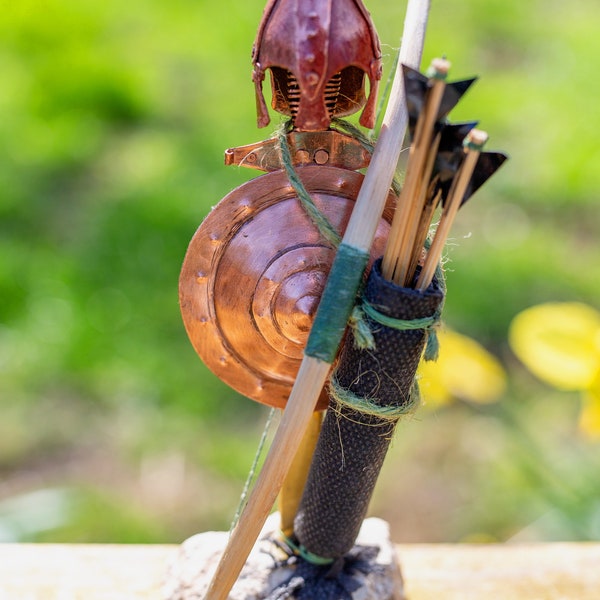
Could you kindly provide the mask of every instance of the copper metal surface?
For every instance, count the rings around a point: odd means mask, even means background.
[[[351,170],[357,170],[368,167],[371,155],[357,139],[334,130],[313,132],[292,132],[287,135],[287,141],[294,164],[315,164],[333,166]],[[278,138],[272,138],[263,141],[228,149],[225,153],[225,164],[243,166],[264,171],[274,171],[282,168],[281,157],[278,147]]]
[[[367,128],[373,128],[378,84],[381,74],[381,52],[378,37],[369,14],[361,0],[270,0],[264,12],[253,50],[254,77],[259,127],[266,126],[270,120],[262,88],[266,70],[271,70],[272,104],[274,109],[293,118],[295,128],[301,131],[327,130],[332,116],[345,116],[356,112],[365,106],[359,122]],[[369,78],[370,86],[368,100],[365,94],[365,76]]]
[[[322,237],[303,209],[286,175],[279,170],[247,182],[230,193],[209,213],[192,238],[184,261],[180,279],[180,303],[184,324],[193,346],[206,365],[222,380],[243,395],[270,406],[284,407],[300,364],[304,347],[335,251]],[[342,235],[346,226],[363,179],[360,173],[332,167],[311,165],[298,167],[297,171],[319,209]],[[394,197],[390,194],[386,211],[378,228],[371,259],[381,256],[389,230]],[[317,408],[324,409],[328,401],[324,393]]]

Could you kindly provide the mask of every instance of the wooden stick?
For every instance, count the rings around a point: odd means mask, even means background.
[[[439,133],[431,144],[420,184],[419,196],[413,204],[414,208],[410,216],[406,232],[407,240],[405,254],[400,260],[405,266],[405,274],[401,284],[406,287],[412,284],[415,269],[421,254],[427,233],[437,202],[434,204],[435,198],[431,197],[430,180],[438,150],[441,137]]]
[[[418,69],[421,61],[430,2],[421,0],[409,0],[405,20],[399,59],[389,100],[373,155],[344,236],[344,243],[365,250],[369,250],[379,223],[400,155],[402,144],[408,121],[402,68],[403,64]]]
[[[442,192],[439,189],[435,196],[431,193],[424,207],[416,236],[408,272],[411,282],[414,277],[415,271],[423,252],[424,245],[428,235],[434,213],[440,202]]]
[[[467,188],[471,179],[481,151],[487,139],[487,133],[473,128],[467,137],[467,144],[465,149],[466,155],[460,168],[451,186],[435,235],[416,285],[416,290],[425,291],[429,286],[441,257],[446,240],[457,213],[461,205]]]
[[[302,387],[294,386],[283,413],[281,422],[254,488],[236,526],[232,532],[206,595],[206,600],[225,600],[234,584],[272,508],[314,412],[315,405],[328,375],[331,365],[317,359],[306,357],[301,364],[297,378],[303,382]]]
[[[231,535],[209,587],[205,600],[226,600],[266,520],[303,437],[330,369],[330,364],[305,354],[283,414],[281,422],[247,505]],[[420,64],[430,4],[428,0],[409,0],[404,26],[400,56],[391,95],[374,152],[342,241],[346,245],[368,252],[372,243],[382,214],[398,160],[408,119],[402,73],[402,63],[417,69]]]
[[[428,93],[424,108],[419,116],[415,130],[415,137],[412,143],[405,181],[394,217],[382,264],[382,273],[386,279],[392,280],[399,285],[404,285],[406,278],[415,237],[426,194],[420,190],[423,185],[428,186],[431,171],[426,172],[426,166],[432,165],[430,148],[433,129],[445,87],[445,77],[450,66],[449,62],[444,59],[435,59],[432,63],[432,70],[438,75]]]

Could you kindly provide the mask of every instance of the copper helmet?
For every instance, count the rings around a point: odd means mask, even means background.
[[[270,69],[272,86],[272,106],[276,111],[292,117],[295,129],[301,131],[318,131],[328,129],[332,117],[350,115],[364,107],[360,120],[363,126],[373,129],[378,85],[381,75],[381,51],[378,37],[369,15],[361,0],[269,0],[262,18],[253,50],[253,80],[255,84],[259,128],[268,125],[270,119],[262,89],[265,72]],[[369,94],[367,99],[365,89],[365,74],[369,79]]]

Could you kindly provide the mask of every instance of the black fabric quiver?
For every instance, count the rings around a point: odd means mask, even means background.
[[[409,408],[416,372],[428,334],[425,329],[405,330],[384,326],[365,316],[374,338],[374,348],[359,349],[354,342],[354,334],[350,333],[341,352],[334,376],[342,389],[380,406],[393,406],[399,408],[397,417],[383,418],[356,410],[332,397],[330,406],[325,417],[306,486],[294,524],[294,533],[298,541],[308,552],[324,558],[338,559],[352,549],[366,512],[398,419],[404,408]],[[396,319],[411,321],[436,315],[443,301],[444,294],[436,278],[425,292],[400,287],[382,278],[380,260],[373,265],[363,296],[378,312]]]

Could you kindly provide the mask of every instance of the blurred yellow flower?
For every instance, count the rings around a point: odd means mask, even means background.
[[[418,372],[423,404],[430,407],[446,404],[456,399],[479,403],[490,403],[498,400],[505,390],[506,382],[506,374],[499,361],[479,344],[472,339],[447,329],[438,332],[440,349],[438,361],[432,362],[422,362]]]
[[[600,364],[600,313],[585,304],[577,303],[548,303],[535,306],[525,310],[514,318],[509,331],[509,342],[514,353],[537,377],[559,389],[570,390],[581,390],[588,389],[596,377]]]
[[[600,377],[597,384],[590,390],[586,390],[583,394],[583,402],[581,411],[579,417],[579,428],[587,437],[600,439]]]
[[[529,370],[542,380],[559,389],[568,390],[580,390],[583,394],[582,408],[579,418],[579,429],[589,437],[600,438],[600,313],[591,307],[581,303],[550,303],[534,306],[520,313],[514,318],[509,331],[509,342],[513,351]]]

